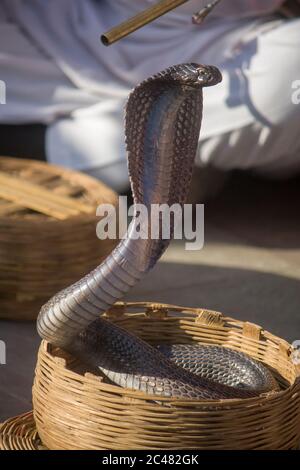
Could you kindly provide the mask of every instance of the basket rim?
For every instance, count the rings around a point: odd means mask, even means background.
[[[33,411],[32,409],[31,411],[14,416],[7,419],[0,423],[0,450],[48,450],[43,444],[38,434]]]
[[[236,319],[236,318],[226,315],[221,312],[206,308],[198,307],[188,307],[165,303],[146,301],[118,301],[108,310],[104,314],[109,318],[121,317],[128,313],[128,309],[134,309],[144,308],[149,316],[155,315],[156,311],[172,311],[190,315],[198,319],[197,322],[201,320],[202,317],[211,321],[210,326],[233,326],[242,328],[246,327],[243,331],[247,337],[254,339],[257,337],[264,340],[271,340],[279,347],[282,352],[285,351],[289,355],[292,350],[292,345],[286,340],[275,335],[261,326],[255,323]],[[300,377],[300,367],[295,366],[296,375]]]
[[[291,347],[289,343],[263,329],[259,326],[255,324],[238,320],[224,315],[219,312],[202,308],[182,307],[175,305],[156,302],[127,302],[121,301],[116,304],[104,314],[108,319],[127,318],[131,317],[127,309],[146,309],[145,315],[154,316],[159,311],[172,311],[190,314],[195,318],[208,315],[210,319],[214,319],[218,325],[223,325],[226,321],[230,326],[233,322],[237,326],[245,325],[253,327],[255,334],[259,331],[261,335],[266,334],[264,338],[269,341],[273,338],[277,339],[279,348],[287,353]],[[75,378],[79,376],[82,382],[95,386],[96,382],[100,390],[130,399],[144,400],[146,402],[157,400],[157,396],[144,393],[140,391],[121,387],[117,385],[105,383],[101,377],[88,372],[82,375],[72,369],[65,358],[54,355],[59,348],[53,348],[51,344],[43,340],[39,349],[38,358],[40,361],[42,356],[53,361],[61,374],[67,373],[71,377]],[[215,404],[219,406],[242,405],[257,405],[257,403],[262,403],[288,395],[299,389],[300,391],[300,367],[295,366],[295,381],[282,390],[264,393],[256,397],[246,398],[238,398],[215,400],[184,399],[176,397],[159,397],[159,401],[180,406],[206,406],[209,404]],[[189,318],[176,316],[175,319]]]
[[[100,192],[102,192],[105,196],[101,202],[109,202],[115,204],[117,203],[117,195],[115,191],[104,183],[91,176],[81,172],[80,169],[72,169],[60,166],[55,164],[28,159],[20,159],[3,155],[0,155],[0,165],[2,160],[3,161],[16,165],[21,169],[22,167],[30,169],[39,169],[52,175],[76,182],[84,187],[88,191],[89,195],[100,198]],[[43,223],[46,222],[49,224],[55,224],[55,226],[60,223],[63,225],[69,222],[84,221],[90,221],[96,218],[96,213],[92,210],[93,204],[90,202],[85,203],[91,206],[91,213],[86,213],[82,212],[77,214],[69,215],[66,219],[62,220],[41,214],[37,214],[42,217]],[[9,215],[0,215],[0,221],[7,224],[17,226],[25,223],[29,225],[40,225],[41,221],[41,217],[21,219],[23,217],[12,217]]]

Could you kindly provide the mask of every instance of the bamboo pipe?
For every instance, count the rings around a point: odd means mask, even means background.
[[[159,17],[181,5],[188,2],[190,0],[160,0],[159,2],[147,9],[139,13],[133,17],[125,21],[101,35],[101,40],[104,45],[108,46],[128,35],[140,28],[153,21]],[[220,0],[212,2],[201,10],[200,12],[196,14],[197,18],[197,22],[199,22],[206,17],[209,12],[218,4]]]

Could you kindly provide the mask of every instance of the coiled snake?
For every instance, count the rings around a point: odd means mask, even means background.
[[[155,348],[105,319],[98,316],[114,304],[154,266],[170,242],[160,235],[157,239],[132,236],[138,230],[136,215],[130,224],[127,236],[97,268],[75,284],[57,294],[42,307],[37,323],[38,331],[41,337],[73,354],[93,367],[102,371],[112,382],[121,386],[141,390],[152,395],[208,399],[250,397],[276,388],[276,381],[267,369],[246,355],[220,347],[190,346],[178,345]],[[188,195],[202,118],[202,87],[215,85],[222,80],[221,74],[217,68],[193,63],[174,66],[142,82],[130,94],[126,108],[125,129],[130,180],[135,204],[144,204],[151,215],[151,204],[184,204]],[[171,235],[175,228],[171,219]],[[148,232],[152,223],[149,217]]]

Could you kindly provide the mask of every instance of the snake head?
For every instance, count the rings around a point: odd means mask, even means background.
[[[222,77],[221,73],[217,67],[208,65],[204,65],[195,63],[191,63],[187,64],[182,64],[171,67],[165,71],[165,76],[164,78],[173,80],[178,82],[183,85],[187,85],[192,87],[196,87],[201,86],[201,87],[212,86],[222,81]]]

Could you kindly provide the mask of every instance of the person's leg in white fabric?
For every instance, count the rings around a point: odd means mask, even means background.
[[[299,20],[275,20],[269,23],[264,19],[234,20],[221,19],[198,28],[183,21],[162,28],[157,21],[138,32],[134,38],[130,38],[111,49],[95,45],[100,22],[106,18],[102,10],[102,3],[64,1],[51,7],[71,13],[57,21],[54,10],[50,16],[45,4],[37,2],[35,11],[29,3],[5,2],[10,13],[15,15],[15,24],[0,13],[0,34],[3,38],[0,56],[1,79],[7,81],[9,94],[8,104],[0,107],[0,124],[42,123],[48,125],[45,144],[48,161],[92,173],[118,190],[124,190],[128,184],[123,129],[123,108],[129,89],[146,76],[172,64],[192,60],[219,65],[224,75],[224,82],[213,89],[205,89],[204,115],[197,163],[201,166],[209,165],[222,169],[251,168],[266,172],[287,170],[291,172],[299,166],[299,136],[298,127],[300,107],[291,103],[292,82],[299,78],[299,49],[300,35]],[[264,32],[264,24],[271,25],[270,31]],[[251,35],[243,43],[247,30]],[[9,7],[16,3],[15,11]]]
[[[259,33],[256,37],[252,37],[249,41],[241,42],[235,53],[221,65],[224,80],[217,90],[205,90],[205,111],[197,161],[198,166],[211,165],[221,170],[244,169],[251,169],[264,174],[282,177],[289,176],[300,170],[300,134],[299,130],[300,114],[300,104],[293,103],[292,96],[295,91],[292,87],[294,82],[300,79],[300,19],[276,21],[269,31]],[[240,108],[240,124],[236,118],[236,111]],[[217,119],[214,125],[214,115]],[[225,121],[220,124],[220,119]]]
[[[221,34],[216,24],[198,31],[199,54],[197,50],[197,41],[193,40],[193,51],[184,57],[185,61],[194,60],[217,64],[222,70],[224,77],[223,83],[213,89],[205,89],[204,115],[198,157],[196,162],[199,167],[209,166],[225,171],[235,169],[252,169],[269,174],[291,174],[300,167],[299,154],[299,136],[298,127],[300,107],[292,103],[292,82],[298,78],[300,67],[299,45],[300,41],[300,20],[286,20],[275,17],[263,20],[240,22],[236,21],[233,26]],[[85,151],[89,153],[90,168],[82,168],[122,191],[128,184],[124,144],[122,108],[125,102],[126,90],[123,99],[107,99],[97,105],[98,113],[93,111],[73,113],[73,120],[61,120],[51,126],[48,133],[48,149],[50,154],[55,154],[55,149],[51,149],[51,141],[58,147],[60,136],[63,140],[61,148],[72,149],[68,153],[75,162],[77,153],[79,162]],[[206,48],[201,46],[209,29],[213,44]],[[154,64],[158,68],[163,68],[165,60],[165,53],[162,47],[161,58]],[[101,148],[101,165],[95,165]],[[180,61],[179,57],[168,57],[168,60]],[[96,138],[101,128],[101,141]],[[143,69],[142,64],[138,64],[139,72]],[[145,70],[150,65],[146,61]],[[136,82],[140,80],[137,72]]]

